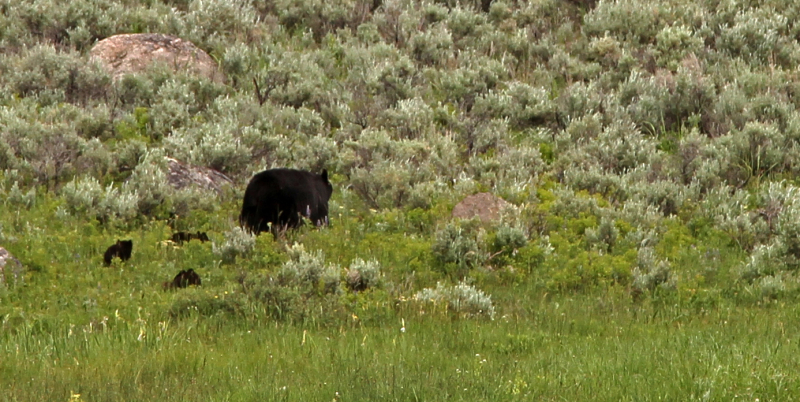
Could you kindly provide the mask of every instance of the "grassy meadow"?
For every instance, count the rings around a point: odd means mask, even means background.
[[[336,2],[313,0],[0,0],[0,245],[14,255],[0,270],[0,401],[377,401],[502,400],[539,401],[800,401],[800,276],[800,3],[787,0],[493,0],[347,0]],[[255,236],[240,229],[237,220],[245,187],[253,174],[276,166],[328,172],[335,190],[329,204],[331,226]],[[158,64],[117,79],[89,55],[97,41],[121,33],[162,33],[191,41],[215,60],[224,79],[216,81]],[[220,190],[169,185],[169,159],[218,171],[232,180]],[[485,191],[510,204],[492,221],[452,218],[451,211],[464,198]],[[133,241],[132,258],[104,266],[102,253],[119,239]],[[163,284],[188,268],[199,273],[203,285],[171,290]],[[170,242],[176,231],[206,232],[211,241]]]

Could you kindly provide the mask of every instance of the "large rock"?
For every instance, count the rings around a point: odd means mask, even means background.
[[[224,76],[219,70],[217,63],[205,52],[189,41],[168,35],[160,34],[119,34],[99,41],[90,52],[90,57],[101,62],[109,72],[115,80],[125,75],[144,71],[151,65],[155,63],[161,63],[177,71],[190,70],[196,74],[203,76],[220,83],[224,81]]]
[[[453,218],[469,219],[477,217],[484,223],[496,221],[500,218],[501,212],[505,209],[513,205],[501,198],[488,193],[479,193],[467,197],[454,207],[452,213]]]
[[[222,173],[213,169],[185,164],[173,158],[167,157],[168,167],[169,165],[168,180],[171,185],[178,190],[192,185],[213,190],[220,194],[223,190],[223,186],[233,184],[232,180]]]

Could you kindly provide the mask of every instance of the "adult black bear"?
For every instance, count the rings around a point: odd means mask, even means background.
[[[270,226],[275,230],[284,230],[288,228],[296,228],[302,224],[301,215],[309,219],[317,226],[328,224],[328,202],[332,193],[332,186],[328,179],[327,171],[323,170],[319,175],[305,171],[282,168],[263,171],[253,176],[245,191],[242,208],[239,220],[242,227],[255,234],[270,230]]]
[[[132,240],[124,240],[126,241],[117,240],[117,243],[111,246],[105,251],[104,256],[104,262],[106,266],[111,265],[112,259],[115,257],[119,257],[123,261],[130,259],[132,251]]]
[[[183,288],[187,287],[191,285],[200,286],[201,284],[201,280],[198,274],[192,269],[183,270],[178,273],[171,282],[164,282],[163,287],[166,290],[170,289]]]

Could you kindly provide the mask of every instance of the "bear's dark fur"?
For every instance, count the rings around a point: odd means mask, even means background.
[[[105,251],[104,256],[104,262],[106,266],[111,265],[112,259],[115,257],[119,257],[123,261],[130,259],[132,251],[132,240],[117,240],[117,243],[111,246]]]
[[[200,286],[201,284],[201,280],[198,274],[192,269],[183,270],[178,273],[171,282],[164,282],[163,286],[165,290],[181,288],[185,288],[191,285]]]
[[[195,233],[179,232],[174,233],[172,237],[172,241],[179,244],[190,241],[194,239],[200,240],[201,242],[210,241],[206,233],[197,231],[199,232]]]
[[[319,175],[305,171],[282,168],[263,171],[253,176],[245,191],[241,213],[239,218],[240,224],[243,228],[255,234],[272,229],[276,231],[299,227],[302,223],[301,215],[309,219],[317,226],[328,224],[328,202],[332,193],[332,186],[328,179],[327,171],[323,170]]]

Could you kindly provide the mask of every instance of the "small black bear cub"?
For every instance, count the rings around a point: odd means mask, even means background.
[[[117,243],[111,246],[105,251],[104,256],[104,262],[106,266],[111,265],[112,259],[115,257],[119,257],[123,261],[130,259],[132,251],[132,240],[117,240]]]
[[[202,242],[209,241],[208,235],[204,232],[190,233],[180,231],[182,232],[177,232],[173,234],[172,239],[173,242],[179,244],[190,241],[194,239],[200,240]]]
[[[180,271],[171,282],[164,282],[163,285],[164,290],[174,289],[179,288],[183,288],[187,287],[191,285],[200,286],[201,284],[201,280],[198,274],[192,269]]]

